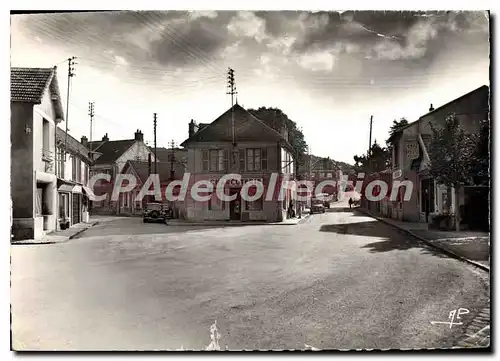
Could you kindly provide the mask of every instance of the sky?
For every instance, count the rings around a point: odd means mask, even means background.
[[[278,107],[302,128],[312,154],[354,164],[353,156],[366,153],[369,143],[369,122],[373,114],[373,139],[384,145],[392,121],[404,117],[411,122],[428,112],[431,102],[435,108],[483,85],[489,85],[489,21],[485,12],[414,12],[370,11],[318,12],[290,11],[205,11],[199,12],[170,11],[121,12],[11,15],[11,67],[58,67],[58,79],[65,109],[68,77],[68,57],[76,56],[75,75],[71,80],[68,126],[71,135],[78,139],[83,135],[90,137],[89,102],[95,102],[93,140],[100,139],[106,132],[111,140],[130,139],[138,128],[143,132],[146,141],[153,146],[153,113],[158,113],[157,145],[167,147],[172,140],[178,145],[187,138],[189,120],[209,123],[231,107],[231,99],[227,92],[227,69],[234,69],[238,103],[246,108]]]

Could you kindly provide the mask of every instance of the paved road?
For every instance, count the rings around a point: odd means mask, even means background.
[[[384,224],[345,208],[337,208],[328,213],[315,215],[299,226],[260,226],[208,229],[164,234],[106,235],[103,228],[100,235],[73,240],[65,244],[17,246],[12,247],[12,282],[13,344],[15,349],[102,350],[201,349],[210,343],[209,327],[216,320],[221,335],[220,346],[232,349],[298,349],[307,344],[321,349],[451,347],[457,343],[474,314],[487,303],[489,279],[486,274],[460,262],[440,255]],[[450,311],[461,307],[469,309],[462,326],[432,325],[430,321],[446,321]]]
[[[125,236],[134,235],[155,234],[178,233],[185,233],[186,231],[220,228],[215,226],[192,226],[188,225],[184,226],[180,225],[176,225],[172,226],[161,223],[145,223],[142,221],[142,217],[120,217],[105,216],[101,217],[92,217],[92,221],[99,221],[96,225],[90,228],[75,238],[84,238],[110,236]]]

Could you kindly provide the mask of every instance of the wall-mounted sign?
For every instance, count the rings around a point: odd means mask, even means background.
[[[407,158],[411,160],[418,159],[420,154],[419,145],[417,141],[413,141],[411,142],[406,143],[406,150]]]
[[[258,182],[263,183],[263,179],[261,178],[247,178],[239,180],[237,179],[231,179],[226,181],[226,185],[227,184],[231,187],[240,187],[244,184],[251,181],[255,181]],[[217,185],[220,179],[213,178],[210,181],[214,186]]]
[[[398,179],[402,177],[402,170],[400,169],[396,170],[393,173],[393,177],[394,181],[396,179]]]

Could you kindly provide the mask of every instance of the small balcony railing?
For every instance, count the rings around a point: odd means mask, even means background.
[[[54,159],[52,151],[46,149],[42,149],[42,160],[45,162],[52,163]]]

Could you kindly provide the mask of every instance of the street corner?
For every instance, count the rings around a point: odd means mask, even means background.
[[[67,236],[46,236],[39,239],[22,240],[16,241],[11,241],[11,245],[13,246],[18,245],[44,245],[62,243],[68,242],[71,238]]]

